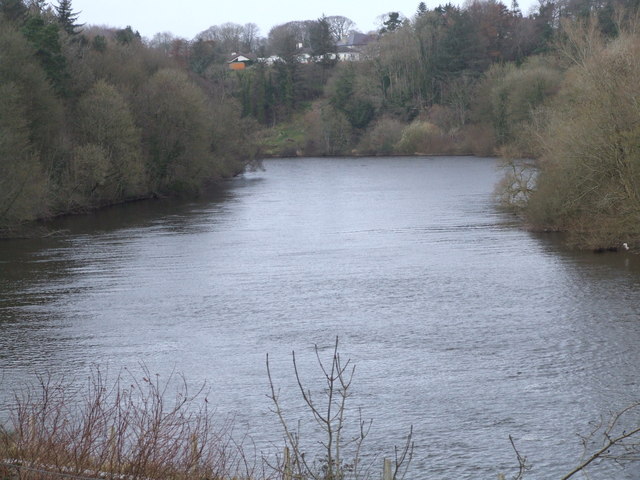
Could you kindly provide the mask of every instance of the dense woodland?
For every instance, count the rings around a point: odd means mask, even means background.
[[[9,234],[24,222],[150,196],[195,193],[212,181],[242,172],[255,158],[252,121],[241,117],[235,100],[213,81],[206,81],[163,52],[145,45],[138,34],[131,29],[92,32],[81,28],[68,0],[52,8],[41,1],[2,0],[0,4],[0,211],[0,226]]]
[[[189,41],[164,32],[143,40],[132,26],[121,30],[82,25],[69,0],[51,5],[42,0],[0,0],[0,123],[0,225],[6,232],[27,221],[150,196],[198,192],[208,183],[243,171],[257,159],[268,155],[451,154],[503,155],[508,161],[505,179],[498,192],[505,204],[522,214],[532,228],[573,232],[570,241],[581,247],[612,246],[640,241],[639,213],[640,93],[639,82],[638,0],[541,0],[536,9],[524,15],[516,2],[508,6],[494,0],[475,0],[458,7],[448,3],[430,10],[421,2],[410,19],[389,11],[377,32],[368,32],[369,44],[359,47],[360,61],[339,61],[335,55],[343,38],[353,31],[354,23],[345,17],[332,16],[277,25],[263,38],[255,25],[216,24]],[[246,69],[230,70],[228,59],[239,52],[251,59]]]

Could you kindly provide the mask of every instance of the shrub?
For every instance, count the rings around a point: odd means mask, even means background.
[[[404,124],[395,118],[387,117],[383,117],[365,132],[361,139],[357,149],[359,153],[387,155],[395,153],[395,146],[401,140]]]
[[[471,154],[479,156],[491,156],[495,155],[496,142],[494,132],[490,126],[479,124],[471,124],[465,126],[456,136],[458,139],[458,145],[459,153],[464,154]]]
[[[399,153],[408,154],[441,154],[450,153],[456,150],[450,137],[446,135],[435,125],[431,123],[418,120],[411,123],[403,130],[401,138],[397,145],[396,149]]]

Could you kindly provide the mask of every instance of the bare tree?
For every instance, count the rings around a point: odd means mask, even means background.
[[[170,32],[159,32],[161,33],[156,33],[148,43],[151,48],[154,48],[162,51],[166,54],[170,54],[172,44],[177,38]]]
[[[243,43],[244,27],[238,24],[227,22],[227,23],[212,26],[205,30],[199,33],[196,37],[197,40],[212,41],[216,42],[221,50],[227,54],[236,53],[240,51]]]
[[[258,46],[260,36],[259,35],[260,31],[258,26],[254,23],[248,23],[243,26],[243,29],[241,39],[242,48],[245,53],[251,53],[255,52]]]
[[[330,31],[334,38],[335,42],[339,41],[350,33],[350,31],[357,25],[352,20],[346,17],[342,16],[329,16],[324,18],[329,24]]]
[[[343,363],[338,352],[338,338],[336,337],[332,358],[329,366],[322,361],[317,344],[315,348],[316,357],[324,380],[323,398],[319,402],[302,381],[295,353],[291,352],[296,381],[304,403],[316,424],[320,427],[324,435],[320,442],[324,455],[319,462],[308,456],[300,430],[300,420],[295,428],[285,416],[282,404],[272,376],[269,359],[267,355],[267,370],[271,392],[269,396],[273,403],[273,411],[277,416],[284,431],[286,445],[284,457],[273,467],[287,479],[295,478],[319,480],[337,480],[365,478],[370,467],[365,469],[361,464],[363,444],[371,428],[372,420],[363,420],[360,412],[358,419],[358,429],[355,435],[347,438],[345,419],[347,399],[351,396],[351,386],[356,367],[348,360]],[[403,447],[396,450],[392,479],[402,479],[411,461],[413,451],[412,428]]]

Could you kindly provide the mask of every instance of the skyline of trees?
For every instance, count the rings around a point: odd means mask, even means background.
[[[81,25],[70,0],[61,1],[55,9],[40,0],[0,0],[0,122],[4,134],[0,141],[0,229],[32,219],[79,211],[148,196],[197,193],[207,183],[242,172],[262,152],[284,155],[415,154],[466,154],[553,157],[546,146],[560,143],[537,141],[560,107],[575,110],[565,93],[581,78],[571,66],[594,54],[595,40],[581,48],[579,30],[588,24],[592,37],[607,46],[635,25],[639,0],[626,0],[622,6],[612,0],[542,0],[537,11],[524,16],[515,2],[509,7],[495,0],[477,0],[460,7],[448,3],[431,9],[419,2],[414,17],[404,19],[390,11],[381,30],[364,50],[360,61],[338,63],[334,55],[338,37],[353,26],[349,18],[333,16],[310,21],[292,21],[274,27],[267,38],[260,37],[254,24],[211,26],[191,42],[162,33],[147,41],[131,26],[121,29]],[[229,51],[247,48],[255,55],[279,55],[274,63],[256,62],[247,69],[232,71],[227,64]],[[620,138],[615,147],[635,151],[634,132],[610,132],[610,139]],[[266,139],[272,133],[279,135],[281,145],[272,151]],[[602,60],[588,72],[592,77],[608,64]],[[571,121],[588,133],[599,126]],[[314,56],[312,61],[299,61],[302,51]]]

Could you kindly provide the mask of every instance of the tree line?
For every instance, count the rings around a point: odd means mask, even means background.
[[[239,173],[254,160],[253,121],[241,117],[237,102],[213,81],[206,82],[174,58],[143,43],[139,34],[132,29],[90,29],[78,24],[70,0],[61,0],[55,8],[40,0],[1,0],[0,6],[0,230],[10,233],[25,222],[145,197],[198,192],[209,182]]]
[[[501,198],[535,229],[576,231],[576,246],[613,245],[634,237],[637,200],[634,159],[637,96],[633,86],[638,0],[542,0],[533,11],[523,14],[515,0],[509,7],[496,0],[476,0],[461,6],[446,4],[430,9],[421,1],[413,16],[405,18],[396,11],[383,15],[379,31],[368,32],[369,44],[359,47],[360,61],[337,61],[338,43],[356,27],[347,17],[331,16],[277,25],[263,38],[255,24],[238,25],[229,23],[210,27],[189,41],[164,32],[146,41],[133,28],[113,29],[80,25],[69,0],[50,8],[44,0],[0,0],[0,118],[3,134],[0,145],[0,228],[9,229],[26,221],[149,196],[198,191],[208,182],[240,172],[256,158],[268,155],[437,154],[474,154],[537,159],[535,170],[513,162],[500,190]],[[253,61],[249,68],[233,72],[227,63],[232,53],[244,53]],[[614,60],[614,50],[630,60]],[[303,53],[313,61],[300,61]]]
[[[640,62],[639,1],[542,0],[536,9],[525,16],[515,2],[509,7],[495,0],[477,0],[460,7],[448,4],[429,9],[421,2],[413,18],[403,18],[396,12],[389,13],[359,62],[319,61],[303,65],[282,55],[282,62],[267,69],[264,65],[236,74],[235,92],[243,105],[243,113],[269,125],[288,124],[301,126],[288,144],[277,145],[273,153],[297,155],[394,154],[463,154],[500,155],[508,159],[530,158],[536,162],[511,161],[498,193],[506,206],[522,215],[530,229],[568,232],[567,241],[574,246],[602,251],[628,245],[633,248],[640,239],[640,162],[638,66]],[[281,35],[302,38],[288,23],[275,29]],[[313,54],[321,55],[333,48],[330,42]]]
[[[271,67],[259,62],[250,69],[227,76],[228,88],[241,103],[243,115],[252,117],[268,128],[292,121],[305,127],[293,150],[306,155],[359,154],[461,153],[494,154],[497,148],[513,142],[521,122],[529,121],[532,112],[559,89],[566,67],[557,60],[556,45],[563,34],[561,24],[564,20],[581,21],[596,14],[605,35],[616,36],[614,1],[596,3],[589,0],[542,1],[536,10],[524,16],[516,1],[509,8],[497,0],[476,0],[463,7],[447,4],[429,10],[422,1],[412,18],[403,18],[397,11],[386,14],[378,31],[368,33],[374,39],[361,50],[361,62],[338,62],[332,53],[339,50],[337,33],[351,32],[354,24],[347,19],[341,21],[342,28],[335,27],[337,17],[323,17],[315,21],[291,22],[274,27],[266,38],[256,43],[264,54],[277,54],[278,60]],[[300,51],[307,52],[317,60],[309,63],[299,62]]]
[[[531,135],[526,141],[529,149],[536,152],[537,164],[514,169],[512,161],[510,173],[503,182],[501,193],[506,203],[522,213],[527,223],[536,230],[568,232],[567,238],[571,245],[600,252],[630,247],[636,250],[640,239],[640,228],[637,220],[640,213],[640,92],[637,79],[640,74],[640,41],[638,16],[619,16],[619,33],[608,37],[595,18],[579,23],[566,23],[563,28],[564,36],[557,53],[566,66],[562,88],[537,111],[529,123]]]

